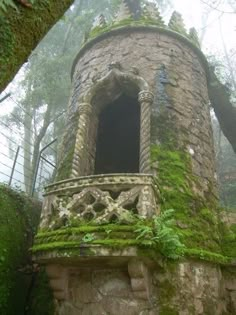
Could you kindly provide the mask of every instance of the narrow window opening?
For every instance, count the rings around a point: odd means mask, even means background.
[[[96,147],[95,170],[95,174],[120,173],[139,173],[139,159],[140,137],[140,107],[137,99],[124,95],[123,95],[115,101],[107,105],[100,115],[99,120],[97,138]]]

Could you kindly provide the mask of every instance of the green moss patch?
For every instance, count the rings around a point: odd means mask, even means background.
[[[43,35],[45,35],[50,28],[62,15],[68,7],[72,4],[73,0],[49,1],[45,0],[43,1],[35,0],[31,10],[15,1],[15,5],[17,6],[18,10],[8,6],[6,12],[0,12],[0,27],[1,31],[0,40],[1,44],[0,51],[0,62],[1,66],[0,77],[0,89],[3,89],[12,78],[22,64],[24,63],[31,52],[36,46]]]
[[[41,204],[40,204],[28,199],[20,193],[14,191],[5,186],[0,186],[0,280],[0,314],[12,315],[15,314],[23,314],[29,288],[30,280],[28,276],[24,274],[21,270],[24,266],[30,264],[30,257],[27,249],[31,246],[33,236],[39,219]]]
[[[192,175],[190,156],[185,152],[172,149],[172,145],[164,143],[163,145],[153,145],[151,149],[151,162],[156,174],[156,182],[160,192],[160,201],[162,211],[171,208],[175,209],[173,218],[176,220],[176,232],[179,234],[181,241],[185,244],[187,248],[201,248],[204,250],[221,254],[220,234],[219,230],[216,204],[210,197],[208,200],[194,193],[193,186],[197,187],[198,183],[198,179]],[[210,194],[210,186],[209,188],[209,196]]]
[[[166,27],[159,21],[157,21],[153,19],[149,18],[142,18],[138,20],[135,20],[131,18],[128,18],[112,24],[108,25],[102,27],[98,26],[92,29],[87,40],[91,40],[100,35],[115,29],[126,26],[153,26]]]
[[[62,162],[57,172],[56,182],[61,180],[68,179],[71,175],[72,167],[74,152],[74,142],[73,140],[73,144],[69,151],[67,152],[65,157]]]
[[[236,224],[232,224],[230,227],[225,224],[226,223],[221,222],[220,227],[222,238],[222,250],[223,254],[232,258],[236,259]]]

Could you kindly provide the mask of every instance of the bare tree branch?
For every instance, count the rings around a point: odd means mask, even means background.
[[[230,11],[226,11],[219,9],[219,5],[222,3],[220,1],[217,6],[212,5],[212,4],[207,1],[203,0],[200,0],[201,2],[209,7],[214,10],[222,13],[229,14],[236,14],[236,10]]]

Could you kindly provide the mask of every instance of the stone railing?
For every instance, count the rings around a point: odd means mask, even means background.
[[[153,179],[151,175],[137,174],[110,174],[106,175],[97,175],[75,178],[66,180],[52,184],[46,187],[45,192],[45,196],[41,220],[41,228],[58,228],[67,224],[70,219],[76,220],[87,221],[93,220],[94,223],[102,223],[119,222],[128,223],[130,217],[135,214],[145,218],[149,218],[158,213],[154,191],[156,191],[156,187],[154,187]]]

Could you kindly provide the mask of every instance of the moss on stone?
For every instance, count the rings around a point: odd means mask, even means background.
[[[1,44],[0,53],[0,62],[1,66],[0,79],[0,90],[2,90],[13,77],[23,63],[24,63],[31,52],[36,46],[43,35],[45,35],[52,25],[62,16],[65,11],[73,2],[72,0],[60,0],[55,1],[50,0],[40,1],[38,0],[34,2],[32,9],[25,7],[16,2],[17,10],[8,6],[6,13],[0,9],[0,27],[1,31],[0,40]]]
[[[72,165],[74,153],[74,144],[70,149],[66,154],[66,155],[63,160],[57,172],[56,179],[56,181],[59,181],[70,178],[72,170]]]
[[[162,145],[153,145],[151,149],[151,161],[153,168],[156,173],[156,181],[160,190],[161,206],[162,210],[171,209],[175,209],[174,218],[176,221],[176,231],[179,235],[182,242],[189,248],[199,248],[221,254],[220,235],[216,210],[216,204],[211,199],[207,200],[196,194],[193,189],[193,186],[197,184],[198,179],[192,174],[190,157],[186,152],[172,149],[172,145],[165,139]]]
[[[230,227],[223,222],[220,223],[220,227],[222,238],[222,250],[223,254],[230,257],[235,259],[236,257],[236,225],[234,224],[233,223]]]
[[[68,241],[66,242],[55,242],[44,244],[34,245],[32,249],[33,254],[34,253],[42,251],[48,251],[61,249],[65,250],[73,248],[77,248],[79,249],[87,243],[84,242],[74,241]],[[135,239],[125,239],[127,240],[121,239],[97,239],[90,242],[88,244],[103,245],[114,248],[124,248],[130,246],[137,246],[143,243]]]
[[[66,234],[71,234],[85,232],[83,233],[96,232],[103,232],[112,231],[125,232],[134,231],[135,227],[130,225],[126,225],[106,224],[100,225],[86,224],[80,223],[80,227],[64,227],[64,228],[53,231],[39,231],[36,237],[36,239],[42,237],[55,235]]]
[[[107,32],[111,31],[111,30],[126,26],[155,26],[164,27],[163,23],[154,19],[142,17],[138,20],[135,20],[131,18],[125,19],[122,20],[109,25],[105,25],[104,27],[100,27],[98,26],[92,29],[87,39],[88,40],[94,39],[96,37]]]
[[[163,306],[165,307],[161,307],[161,309],[159,313],[161,315],[178,315],[179,313],[179,312],[175,310],[175,309],[168,306]]]
[[[132,17],[121,20],[118,22],[114,22],[108,25],[94,27],[90,32],[86,40],[87,41],[91,40],[105,33],[107,33],[115,29],[118,29],[122,27],[131,26],[152,26],[160,28],[166,29],[174,33],[178,33],[182,36],[189,40],[192,44],[198,48],[200,48],[198,41],[196,39],[196,33],[194,38],[192,31],[188,35],[184,27],[172,27],[165,25],[162,19],[163,18],[160,18],[156,19],[149,16],[141,15],[139,19],[133,19]]]
[[[39,219],[41,204],[33,202],[34,201],[27,199],[23,194],[14,191],[5,186],[0,185],[0,280],[0,314],[12,315],[15,314],[23,314],[30,282],[29,276],[25,275],[20,270],[26,265],[30,264],[30,257],[28,251],[28,249],[31,245],[33,235]]]
[[[231,262],[232,261],[230,257],[220,254],[208,251],[205,250],[200,248],[196,249],[192,248],[186,248],[184,252],[186,257],[196,258],[202,260],[214,263],[221,264],[227,264]]]
[[[39,252],[59,250],[68,253],[68,250],[77,250],[77,253],[80,257],[80,248],[91,245],[98,245],[110,248],[118,249],[133,246],[137,246],[137,252],[139,256],[152,258],[154,261],[162,258],[163,256],[159,250],[158,245],[148,239],[139,239],[138,236],[137,230],[141,223],[138,221],[133,225],[120,225],[112,224],[92,226],[86,225],[75,228],[67,227],[53,231],[40,232],[36,236],[32,252],[37,254]],[[184,256],[215,263],[224,264],[230,263],[231,259],[228,257],[222,254],[202,248],[202,243],[205,239],[205,235],[200,233],[198,242],[199,246],[195,248],[190,247],[186,247],[183,252]],[[186,238],[191,238],[194,231],[189,230],[184,236]],[[152,225],[152,220],[146,220],[144,224],[151,227]],[[89,251],[89,255],[94,254]],[[197,242],[195,237],[195,243]],[[181,233],[177,230],[179,234]]]

